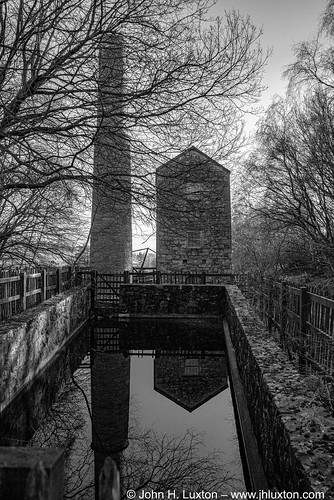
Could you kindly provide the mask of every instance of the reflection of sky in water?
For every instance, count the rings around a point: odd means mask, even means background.
[[[222,449],[226,448],[229,439],[231,439],[231,433],[235,433],[234,417],[230,394],[230,390],[225,390],[200,407],[191,412],[188,411],[154,390],[153,383],[153,358],[139,358],[133,357],[131,360],[131,392],[142,404],[140,411],[141,420],[145,426],[153,426],[159,428],[160,432],[176,433],[180,433],[191,427],[201,430],[206,430],[208,446],[212,448],[219,446]],[[222,429],[222,421],[224,421],[224,426]]]
[[[139,403],[137,411],[139,419],[144,426],[148,427],[152,426],[160,432],[172,435],[180,435],[188,429],[192,429],[205,435],[205,452],[216,450],[222,453],[223,462],[229,464],[238,483],[238,488],[243,490],[242,469],[239,454],[239,447],[234,419],[234,414],[229,387],[192,412],[188,411],[154,390],[154,380],[153,359],[149,357],[140,358],[132,356],[131,363],[131,393]]]
[[[173,466],[172,475],[178,471],[178,461],[182,453],[187,456],[187,442],[195,436],[200,435],[201,445],[194,448],[194,457],[204,457],[203,467],[209,466],[209,461],[205,462],[205,457],[214,450],[219,451],[219,457],[215,463],[218,468],[214,474],[219,475],[219,468],[230,471],[236,480],[224,489],[218,489],[222,493],[228,493],[233,490],[245,490],[244,486],[232,405],[229,387],[218,394],[213,390],[213,397],[191,412],[154,390],[154,359],[150,356],[138,357],[132,355],[131,360],[130,433],[129,431],[130,445],[124,455],[127,462],[124,475],[128,474],[127,487],[136,487],[136,482],[142,480],[143,462],[149,463],[164,439],[168,447],[180,444],[179,457]],[[68,451],[67,464],[67,494],[64,498],[83,499],[94,499],[94,468],[93,464],[94,454],[90,446],[92,442],[90,412],[91,401],[90,370],[82,367],[74,375],[75,384],[67,388],[63,396],[55,406],[32,442],[32,446],[49,446],[66,447]],[[209,357],[208,374],[216,370],[215,381],[212,377],[207,385],[211,391],[217,380],[223,389],[225,378],[217,368],[222,360],[222,357],[214,369]],[[160,374],[166,372],[168,366],[172,367],[174,358],[161,356],[155,363],[160,367]],[[108,395],[108,384],[112,384],[111,374],[116,373],[111,370],[108,380],[101,380],[104,393]],[[178,379],[183,389],[183,380],[188,384],[189,378],[182,378],[182,372],[174,381],[179,391]],[[123,355],[109,353],[107,357],[107,363],[113,363],[113,359]],[[205,473],[201,475],[195,467],[195,474],[205,486]],[[198,363],[202,363],[205,371],[205,361],[200,358]],[[86,358],[83,363],[87,366],[90,359]],[[97,372],[97,380],[101,379],[101,375]],[[113,397],[118,392],[112,391]],[[170,487],[174,487],[172,480]],[[178,484],[186,487],[182,482]],[[100,428],[106,430],[106,426]]]

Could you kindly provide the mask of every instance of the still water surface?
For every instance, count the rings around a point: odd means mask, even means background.
[[[74,375],[72,383],[68,385],[30,444],[36,446],[59,446],[67,449],[66,470],[66,498],[93,500],[97,494],[96,480],[105,457],[111,455],[119,463],[124,496],[129,489],[135,490],[138,496],[143,496],[143,492],[163,492],[167,499],[167,492],[198,491],[216,492],[221,499],[232,491],[245,490],[225,353],[222,332],[217,320],[147,321],[112,323],[97,323],[92,330],[90,352]]]

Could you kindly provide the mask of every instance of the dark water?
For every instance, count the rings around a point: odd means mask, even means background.
[[[214,320],[174,320],[176,321],[103,323],[96,324],[92,331],[91,351],[74,375],[72,383],[68,385],[31,442],[32,446],[58,446],[67,449],[66,470],[66,498],[83,499],[94,499],[96,494],[95,481],[106,456],[111,455],[120,466],[123,493],[132,488],[140,496],[142,490],[160,492],[179,492],[183,490],[215,492],[223,497],[231,492],[245,490],[232,402],[230,393],[226,358],[220,325]]]

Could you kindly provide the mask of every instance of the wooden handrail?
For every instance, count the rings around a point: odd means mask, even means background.
[[[71,285],[71,267],[53,269],[47,268],[44,269],[13,270],[4,271],[0,272],[0,320],[6,319],[25,310],[35,306],[54,295],[64,290],[68,289]],[[65,273],[69,275],[68,279],[62,279]]]

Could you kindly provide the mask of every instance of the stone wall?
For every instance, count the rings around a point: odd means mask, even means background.
[[[157,269],[161,271],[169,272],[173,271],[218,273],[229,272],[231,268],[231,217],[230,194],[230,171],[193,146],[158,168],[156,175],[157,201]]]
[[[314,491],[326,493],[326,498],[334,498],[334,420],[315,399],[314,386],[309,379],[301,376],[269,334],[240,291],[236,286],[227,286],[226,302],[225,308],[238,363],[239,371],[243,384],[248,406],[269,486],[279,491],[302,492]]]
[[[75,333],[88,320],[90,309],[90,291],[85,287],[77,287],[54,297],[31,309],[2,323],[0,329],[0,371],[1,375],[0,390],[0,412],[10,404],[18,393],[37,376],[57,353],[70,339]]]
[[[64,345],[44,366],[29,383],[26,384],[0,413],[0,446],[24,446],[31,438],[45,417],[49,409],[55,402],[64,389],[66,383],[70,381],[72,375],[78,367],[87,352],[89,348],[89,328],[84,328],[83,330],[79,330],[70,337],[70,341]]]
[[[161,316],[201,314],[204,315],[215,315],[223,307],[225,292],[224,287],[207,285],[158,285],[126,284],[120,286],[120,311],[123,313],[128,313],[132,315],[144,315]]]

